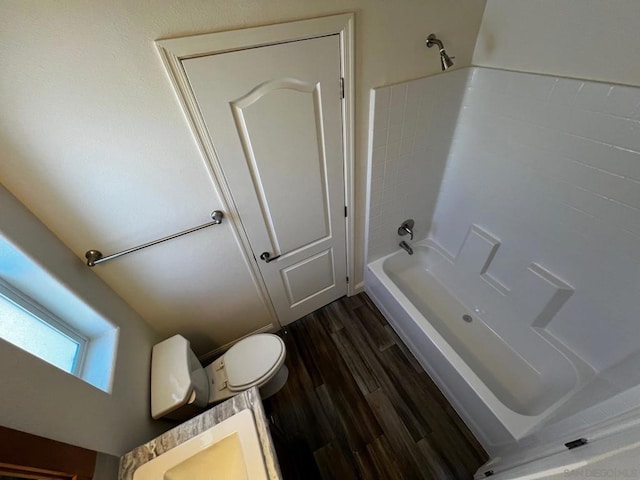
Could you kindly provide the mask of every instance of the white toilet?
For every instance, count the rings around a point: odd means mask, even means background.
[[[190,342],[180,335],[176,335],[159,343],[153,347],[151,373],[151,414],[154,419],[163,418],[183,420],[191,417],[203,410],[207,405],[219,402],[254,386],[259,387],[262,399],[268,398],[283,387],[288,377],[288,370],[284,363],[286,353],[285,344],[278,336],[270,334],[255,334],[241,340],[232,346],[226,353],[204,368],[190,348]]]

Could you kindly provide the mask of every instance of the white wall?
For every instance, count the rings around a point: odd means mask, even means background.
[[[488,0],[473,57],[474,65],[587,79],[634,85],[640,85],[640,49],[636,48],[640,40],[640,3],[635,0],[618,0],[605,2],[597,0],[546,0],[533,2],[526,0]]]
[[[464,69],[371,90],[372,116],[370,136],[369,194],[368,245],[367,257],[368,263],[396,250],[400,241],[404,240],[410,244],[425,238],[431,227],[431,220],[435,207],[461,102],[464,94],[468,71]],[[412,243],[409,236],[399,236],[397,232],[399,226],[407,219],[415,219],[414,239]]]
[[[362,280],[368,89],[439,71],[438,52],[425,46],[426,36],[433,31],[440,35],[458,65],[469,65],[485,0],[457,3],[444,0],[386,2],[365,0],[196,1],[166,0],[150,3],[125,0],[43,2],[35,0],[9,0],[0,5],[0,58],[7,67],[0,79],[0,145],[0,180],[80,258],[89,247],[110,253],[205,222],[210,211],[222,206],[172,91],[154,47],[156,39],[211,32],[351,11],[356,11],[356,177],[357,255],[356,283]],[[164,336],[179,331],[188,335],[199,354],[270,323],[268,310],[257,293],[230,228],[224,224],[101,266],[94,270]]]
[[[0,339],[0,384],[2,388],[2,406],[0,410],[0,424],[18,430],[113,455],[119,455],[161,433],[166,427],[165,423],[151,421],[149,407],[150,367],[151,347],[159,339],[147,324],[115,294],[4,188],[0,185],[0,233],[55,278],[120,329],[112,392],[108,394]]]

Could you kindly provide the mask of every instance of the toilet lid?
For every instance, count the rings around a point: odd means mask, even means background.
[[[229,390],[245,389],[257,384],[271,376],[284,363],[285,351],[284,342],[277,336],[270,334],[254,334],[236,343],[224,355],[224,366],[227,377],[228,386]]]

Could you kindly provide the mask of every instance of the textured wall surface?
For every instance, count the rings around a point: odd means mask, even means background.
[[[206,222],[212,209],[222,207],[154,47],[153,40],[247,27],[353,11],[355,15],[356,49],[356,188],[357,256],[356,283],[362,280],[368,89],[439,71],[438,51],[425,48],[425,38],[432,30],[441,35],[459,67],[470,63],[485,0],[454,3],[443,0],[383,2],[379,0],[319,1],[278,0],[270,2],[242,0],[132,2],[124,0],[106,2],[67,0],[55,2],[8,0],[0,5],[0,58],[7,67],[0,79],[0,180],[80,258],[90,248],[113,252]],[[269,312],[259,297],[231,229],[224,224],[102,266],[94,270],[165,337],[179,331],[189,337],[199,354],[270,323]]]

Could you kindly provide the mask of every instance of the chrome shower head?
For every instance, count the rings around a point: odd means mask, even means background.
[[[442,49],[438,52],[440,53],[441,61],[441,67],[443,71],[444,71],[453,66],[453,62],[444,49]]]
[[[449,57],[444,48],[443,44],[440,40],[436,38],[435,34],[431,33],[428,37],[426,41],[427,48],[430,48],[435,45],[437,46],[439,50],[441,63],[441,68],[443,72],[454,65],[452,58],[456,57]]]

